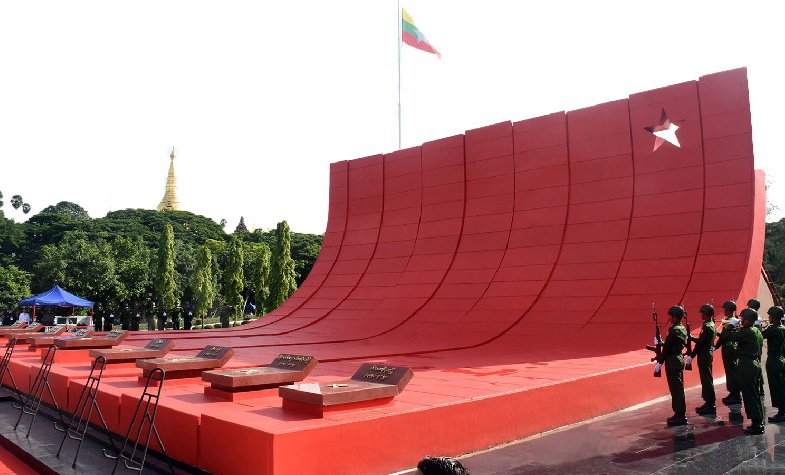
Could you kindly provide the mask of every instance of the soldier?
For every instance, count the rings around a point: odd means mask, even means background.
[[[739,319],[735,317],[736,305],[734,301],[726,301],[723,305],[724,313],[727,321],[715,345],[715,349],[722,348],[722,353],[723,364],[726,375],[726,386],[729,394],[721,400],[725,405],[741,404],[740,386],[737,378],[736,371],[737,364],[736,357],[736,345],[729,336],[738,331]]]
[[[168,320],[168,313],[166,309],[162,304],[160,307],[160,312],[157,319],[157,329],[160,331],[165,330],[166,321]]]
[[[709,304],[705,304],[699,309],[704,322],[697,340],[692,335],[687,336],[696,342],[693,349],[693,354],[697,356],[698,362],[698,367],[702,389],[701,395],[705,403],[695,410],[700,415],[716,415],[716,398],[713,383],[713,350],[712,346],[716,335],[716,329],[714,321],[714,307]],[[688,361],[692,361],[692,357],[688,357]]]
[[[179,330],[180,328],[180,324],[183,311],[183,310],[179,303],[174,310],[172,312],[172,324],[173,330]]]
[[[129,306],[128,302],[124,302],[122,308],[120,318],[121,330],[129,330],[131,324],[130,319],[131,321],[131,310]]]
[[[769,319],[769,324],[762,333],[767,342],[768,349],[767,356],[766,368],[769,387],[771,394],[772,405],[778,409],[777,415],[768,418],[768,422],[777,423],[785,422],[785,357],[782,352],[785,348],[785,326],[782,322],[783,312],[781,308],[777,307],[771,307],[767,312]]]
[[[750,436],[764,433],[763,419],[764,413],[762,401],[758,394],[759,383],[758,379],[760,374],[758,356],[762,343],[763,338],[760,332],[754,325],[759,316],[753,309],[747,308],[740,313],[742,329],[727,335],[728,341],[734,341],[737,345],[736,353],[738,358],[737,376],[742,394],[744,408],[748,418],[753,422],[743,431]]]
[[[131,316],[131,320],[130,329],[133,331],[139,331],[140,323],[144,309],[140,306],[138,302],[134,302]]]
[[[660,359],[658,359],[655,371],[659,371],[663,363],[664,365],[669,389],[672,399],[673,416],[667,419],[668,426],[678,426],[687,424],[686,413],[686,406],[683,379],[684,361],[682,352],[686,345],[686,329],[681,325],[681,321],[685,314],[684,309],[679,306],[673,306],[668,310],[668,314],[671,318],[671,325],[662,348]]]
[[[192,326],[193,318],[193,305],[190,301],[185,303],[184,311],[185,315],[184,316],[184,330],[190,330]]]
[[[150,331],[155,331],[155,323],[157,310],[155,302],[151,302],[150,307],[146,314],[147,330]]]
[[[98,303],[97,307],[94,311],[93,318],[94,327],[95,331],[102,331],[103,327],[103,322],[104,310],[102,304]]]
[[[759,312],[761,304],[757,299],[749,299],[747,303],[747,307],[753,309],[757,313]],[[762,370],[762,365],[761,367],[761,373],[759,377],[760,385],[759,390],[759,394],[761,398],[765,396],[764,388],[763,386],[764,382]],[[760,319],[755,322],[755,326],[760,329],[763,322]],[[759,363],[761,362],[762,352],[762,347],[759,356]]]
[[[109,332],[107,331],[112,331],[112,328],[114,323],[114,319],[115,317],[113,311],[110,307],[107,307],[105,317],[104,316],[104,321],[103,330]]]

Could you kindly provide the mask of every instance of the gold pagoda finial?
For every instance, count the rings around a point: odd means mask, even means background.
[[[170,164],[167,177],[165,192],[163,197],[156,209],[159,211],[175,211],[180,209],[178,200],[176,196],[176,178],[174,168],[175,149],[173,146],[170,155]]]

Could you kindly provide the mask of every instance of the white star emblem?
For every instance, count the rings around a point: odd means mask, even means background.
[[[658,125],[643,128],[655,136],[655,140],[652,151],[656,151],[663,143],[667,142],[680,149],[680,144],[676,132],[681,127],[670,121],[666,112],[663,107],[660,121]]]

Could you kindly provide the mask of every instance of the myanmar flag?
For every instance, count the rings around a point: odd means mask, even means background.
[[[415,48],[437,55],[437,57],[441,58],[441,54],[431,45],[419,29],[415,25],[413,20],[409,14],[402,8],[402,41],[407,44]]]

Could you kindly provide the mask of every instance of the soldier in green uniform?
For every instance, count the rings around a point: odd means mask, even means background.
[[[778,307],[771,307],[767,313],[769,317],[769,325],[764,329],[762,333],[767,342],[768,349],[767,356],[766,369],[772,405],[778,409],[777,415],[768,418],[768,422],[779,423],[785,422],[785,356],[782,354],[785,349],[785,325],[782,324],[783,313],[782,309]]]
[[[753,325],[759,316],[753,309],[747,308],[740,313],[742,329],[727,336],[728,340],[736,342],[737,346],[736,352],[738,359],[737,375],[742,394],[744,408],[748,418],[752,421],[751,425],[744,430],[747,435],[755,435],[764,433],[763,419],[764,415],[763,403],[758,393],[759,384],[758,379],[760,374],[758,356],[762,343],[763,338],[759,330]]]
[[[760,310],[761,303],[756,299],[749,299],[747,303],[747,308],[752,308],[757,314]],[[765,397],[764,384],[764,380],[762,370],[763,366],[761,364],[761,373],[759,378],[760,384],[759,389],[759,393],[760,397]],[[755,326],[756,326],[760,329],[763,322],[760,319],[755,322]],[[761,362],[762,352],[762,347],[759,356],[759,362]]]
[[[724,326],[723,331],[719,333],[719,337],[715,345],[715,349],[722,348],[721,352],[726,378],[726,386],[729,394],[721,400],[725,405],[741,404],[740,386],[736,374],[737,365],[736,350],[736,345],[730,337],[734,333],[738,330],[739,319],[735,318],[736,304],[732,301],[726,301],[723,305],[724,312],[727,323]]]
[[[684,309],[679,306],[673,306],[667,311],[672,321],[663,345],[661,355],[657,362],[656,371],[664,364],[669,390],[672,400],[673,416],[666,421],[669,426],[678,426],[687,424],[686,413],[686,407],[683,378],[684,362],[682,352],[686,345],[687,332],[681,321],[685,314]]]
[[[697,339],[688,335],[695,343],[693,350],[693,354],[697,356],[698,366],[702,389],[701,395],[705,403],[695,410],[700,415],[716,415],[716,398],[713,383],[713,345],[716,334],[716,330],[714,320],[714,307],[709,304],[705,304],[700,308],[700,312],[703,319],[703,323],[700,334]],[[688,357],[688,361],[691,361],[692,357]]]

